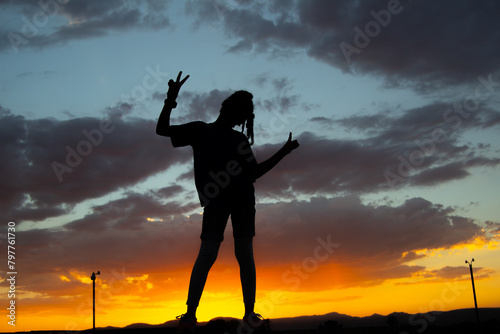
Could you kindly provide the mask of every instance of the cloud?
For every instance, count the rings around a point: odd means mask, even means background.
[[[45,79],[51,76],[56,75],[61,73],[62,72],[58,71],[44,70],[46,71],[30,72],[24,72],[15,76],[18,78],[26,78],[37,77],[41,77]]]
[[[464,275],[458,268],[445,268],[429,271],[424,267],[412,263],[416,258],[428,255],[432,250],[449,248],[471,242],[478,237],[488,239],[493,238],[471,219],[454,215],[453,209],[418,198],[413,198],[396,207],[365,205],[355,196],[330,198],[319,197],[304,201],[279,202],[257,205],[255,255],[259,271],[266,276],[266,287],[283,289],[290,288],[294,273],[310,274],[311,265],[316,261],[317,268],[311,278],[301,282],[303,291],[323,289],[326,281],[330,288],[378,285],[389,279],[409,278],[418,273],[426,273],[432,277],[445,279]],[[196,215],[189,217],[182,214],[187,207],[172,200],[165,202],[151,193],[147,194],[130,193],[122,199],[109,201],[106,205],[93,205],[89,215],[56,229],[38,229],[19,232],[19,247],[23,249],[19,262],[19,270],[24,272],[23,289],[25,293],[42,294],[47,297],[73,295],[86,286],[80,278],[98,269],[107,275],[99,278],[108,285],[115,272],[123,273],[120,282],[127,285],[121,295],[143,288],[147,282],[152,283],[150,299],[170,288],[165,283],[168,277],[178,280],[176,284],[187,285],[189,272],[198,250],[202,216]],[[232,247],[231,229],[228,227],[215,272],[236,266]],[[130,285],[134,278],[149,276],[148,280],[136,286]],[[146,220],[149,214],[164,218],[163,222]],[[407,255],[417,251],[421,253],[418,257]],[[485,275],[491,272],[485,267]],[[332,277],[332,270],[338,274]]]
[[[175,217],[190,211],[198,207],[198,203],[194,201],[185,201],[181,203],[177,200],[171,200],[170,197],[177,198],[184,192],[184,188],[177,186],[163,188],[155,192],[163,197],[167,194],[171,194],[166,201],[161,201],[150,194],[128,193],[119,199],[110,201],[105,204],[94,206],[91,213],[86,215],[82,218],[65,225],[65,228],[78,231],[87,231],[97,233],[112,228],[124,230],[141,230],[143,225],[149,222],[148,218],[153,217],[163,221],[170,221]]]
[[[175,113],[172,114],[172,124],[180,124],[199,120],[207,122],[212,122],[218,117],[222,102],[237,90],[249,90],[252,94],[252,87],[256,85],[262,88],[264,87],[273,92],[272,97],[264,97],[254,96],[253,101],[256,114],[267,113],[272,114],[272,121],[267,124],[256,122],[255,127],[256,137],[263,138],[269,138],[272,134],[274,127],[281,125],[281,122],[289,123],[289,118],[293,118],[296,110],[304,111],[310,110],[314,105],[304,102],[300,94],[295,93],[293,82],[289,79],[285,77],[276,77],[267,73],[261,73],[249,82],[249,88],[243,87],[237,87],[233,89],[214,89],[208,92],[182,91],[177,101],[178,105]],[[153,99],[161,100],[166,97],[157,91],[153,95]]]
[[[383,78],[386,87],[409,87],[426,94],[434,89],[448,85],[454,86],[474,80],[478,75],[496,72],[499,68],[497,61],[499,53],[500,35],[495,32],[497,18],[495,14],[500,10],[500,4],[494,1],[479,2],[467,1],[398,1],[376,0],[355,2],[349,1],[311,1],[303,0],[285,4],[281,2],[239,2],[235,4],[187,2],[186,11],[195,17],[196,26],[207,24],[220,26],[227,35],[236,41],[228,48],[228,52],[253,52],[271,54],[284,54],[299,50],[311,57],[347,73],[377,76]]]
[[[291,189],[300,193],[356,191],[372,192],[391,188],[402,185],[430,186],[467,177],[472,168],[480,166],[498,166],[500,157],[487,145],[479,145],[486,150],[480,151],[473,145],[461,143],[467,131],[482,130],[498,112],[485,108],[478,108],[477,111],[460,115],[449,104],[433,103],[425,106],[401,111],[397,114],[386,113],[364,116],[353,116],[338,120],[332,120],[326,124],[341,126],[347,130],[362,134],[365,138],[354,140],[332,139],[309,133],[302,133],[299,138],[301,145],[294,153],[293,162],[285,158],[284,163],[269,173],[269,178],[265,175],[267,187],[264,192],[273,193],[271,188],[284,190],[283,195]],[[279,147],[275,145],[264,146],[259,155],[268,156]],[[312,122],[320,121],[324,123],[323,118]]]
[[[297,201],[268,204],[263,204],[258,207],[258,219],[256,243],[257,255],[257,262],[265,268],[274,266],[280,268],[283,276],[278,275],[276,288],[283,288],[283,279],[293,277],[289,271],[307,274],[316,258],[317,271],[314,271],[315,280],[306,280],[302,282],[301,288],[315,290],[315,282],[327,281],[332,286],[345,287],[378,285],[388,279],[409,278],[427,269],[412,262],[435,249],[444,249],[474,241],[475,237],[485,235],[481,228],[473,220],[462,217],[453,216],[453,210],[420,198],[413,198],[396,207],[382,206],[375,207],[362,204],[358,197],[313,198],[309,201]],[[330,256],[325,259],[318,260],[315,251],[317,247],[326,243],[337,244]],[[320,250],[320,256],[327,254],[324,250]],[[444,276],[444,272],[435,275]],[[414,255],[418,250],[421,255]]]
[[[386,261],[394,261],[404,263],[413,260],[408,257],[403,257],[403,253],[424,249],[448,248],[454,245],[470,241],[484,233],[472,220],[451,215],[453,210],[420,198],[413,198],[396,207],[383,206],[374,207],[362,204],[359,198],[355,196],[330,198],[318,197],[307,201],[298,201],[264,204],[259,209],[259,216],[266,220],[260,221],[260,238],[268,240],[261,243],[268,249],[267,253],[282,259],[290,259],[299,253],[306,254],[315,245],[317,237],[325,237],[331,234],[331,241],[341,244],[336,251],[339,257],[334,262],[347,263],[355,258],[359,260],[374,257],[384,256]],[[288,244],[295,245],[293,249],[280,249],[271,240],[277,239],[288,240]]]
[[[318,117],[314,119],[310,120],[316,122],[336,123],[344,128],[349,131],[357,130],[360,131],[375,131],[387,128],[391,120],[389,115],[386,113],[379,113],[374,114],[370,115],[354,115],[349,117],[334,121],[330,119],[326,119],[323,117]]]
[[[98,129],[102,120],[95,118],[80,118],[64,121],[53,119],[27,119],[1,107],[1,154],[11,157],[3,170],[2,209],[16,219],[41,219],[65,214],[77,203],[121,190],[122,194],[101,204],[90,205],[87,213],[57,229],[24,230],[20,243],[24,253],[20,268],[30,276],[26,281],[30,293],[48,296],[63,296],[85,288],[85,284],[77,280],[78,274],[94,271],[97,262],[104,273],[124,269],[129,277],[149,275],[142,285],[125,285],[121,294],[135,293],[152,283],[153,287],[145,292],[153,301],[158,286],[165,287],[165,279],[187,281],[187,266],[196,258],[202,215],[185,216],[199,207],[193,191],[173,182],[161,188],[140,193],[125,188],[174,165],[191,163],[191,151],[172,149],[167,139],[154,135],[154,121],[126,117],[135,107],[130,104],[119,104],[104,111],[114,128],[112,132],[103,134],[102,142],[59,182],[51,166],[53,161],[65,162],[68,146],[76,150],[82,140],[91,141],[82,131]],[[378,285],[388,279],[405,278],[426,272],[426,268],[411,263],[425,255],[416,251],[447,248],[471,242],[477,237],[490,238],[498,228],[496,223],[488,222],[490,232],[486,232],[471,219],[454,215],[453,210],[420,198],[413,198],[396,207],[364,205],[356,195],[331,197],[335,194],[352,194],[377,191],[387,187],[383,172],[398,165],[397,155],[415,148],[414,141],[442,123],[436,115],[442,112],[444,105],[434,104],[425,107],[408,110],[397,116],[385,113],[377,123],[358,117],[333,121],[330,126],[343,126],[370,134],[367,138],[358,141],[325,138],[309,133],[299,135],[300,148],[294,154],[294,159],[285,158],[278,166],[256,183],[258,199],[275,199],[270,203],[258,204],[256,258],[261,269],[272,277],[268,285],[283,289],[284,281],[293,282],[293,268],[303,268],[305,259],[313,257],[321,239],[323,243],[336,245],[329,257],[319,263],[316,278],[303,281],[300,288],[308,290],[319,289],[322,278],[337,287]],[[482,113],[472,115],[427,157],[428,162],[408,178],[408,184],[421,185],[437,184],[463,175],[446,173],[453,170],[466,172],[475,166],[497,165],[498,161],[473,152],[474,148],[457,146],[457,139],[464,130],[484,127]],[[194,116],[219,104],[224,92],[212,91],[206,94],[186,93],[184,97]],[[269,157],[280,145],[264,145],[254,148],[259,158]],[[233,252],[225,248],[218,262],[221,268],[234,265]],[[291,200],[302,194],[320,195],[305,201]],[[434,277],[452,275],[448,270],[429,274]],[[338,270],[339,276],[331,279],[330,270]],[[48,287],[55,279],[61,281],[54,287]],[[192,184],[192,172],[184,175]],[[230,239],[231,228],[227,228],[226,239]],[[61,274],[71,281],[60,280]]]
[[[490,233],[500,235],[500,223],[498,222],[486,221],[485,223],[488,228],[490,229],[489,231]]]
[[[256,108],[273,112],[277,112],[281,114],[289,113],[293,109],[300,105],[300,94],[292,94],[293,88],[293,83],[287,77],[273,78],[262,76],[257,77],[256,81],[263,87],[269,83],[274,92],[273,96],[270,98],[256,101]],[[302,104],[305,109],[309,109],[306,104]]]
[[[137,183],[176,164],[188,161],[192,157],[184,150],[173,150],[167,138],[161,138],[155,134],[155,122],[141,119],[131,119],[127,120],[117,117],[100,119],[91,117],[60,120],[47,118],[41,119],[27,119],[22,116],[12,114],[3,108],[1,118],[1,139],[0,152],[10,160],[2,168],[2,176],[1,207],[6,216],[18,220],[41,220],[69,212],[74,205],[91,198],[96,198]],[[109,115],[117,115],[116,110]],[[126,111],[131,106],[126,105]]]
[[[175,117],[174,119],[177,124],[200,120],[207,122],[211,122],[215,120],[219,114],[222,102],[234,92],[233,90],[224,90],[214,89],[207,93],[201,93],[186,91],[181,93],[178,99],[180,112],[176,113],[180,116]],[[179,102],[183,100],[183,104]]]
[[[450,181],[464,178],[470,174],[470,170],[479,166],[492,167],[500,165],[500,158],[494,155],[476,152],[475,147],[459,146],[456,138],[447,137],[444,141],[437,144],[424,135],[420,138],[397,128],[395,122],[390,123],[385,131],[380,131],[378,135],[362,140],[350,140],[330,139],[306,132],[297,137],[301,146],[294,152],[293,158],[285,157],[281,163],[258,181],[260,185],[257,189],[260,196],[267,196],[271,198],[294,198],[300,194],[329,194],[377,192],[405,186],[433,186]],[[279,149],[281,145],[266,145],[256,148],[257,159],[261,161],[269,157]]]
[[[257,207],[256,259],[262,271],[271,278],[267,284],[273,288],[291,287],[296,270],[312,264],[318,245],[330,245],[331,253],[322,249],[323,260],[317,262],[317,274],[301,283],[301,288],[308,290],[320,289],[325,280],[335,287],[378,285],[389,279],[407,278],[419,275],[442,278],[459,274],[447,268],[433,272],[412,262],[426,256],[421,250],[445,249],[498,236],[498,224],[489,221],[486,232],[472,219],[456,215],[453,209],[416,197],[396,206],[363,204],[357,194],[387,190],[386,170],[398,171],[400,154],[408,160],[413,151],[438,128],[446,134],[431,151],[428,145],[424,161],[405,177],[404,185],[429,186],[465,177],[475,166],[497,166],[500,162],[487,144],[478,152],[474,146],[459,144],[465,131],[485,128],[497,112],[484,107],[464,118],[443,121],[443,115],[450,106],[442,103],[433,103],[426,106],[405,110],[397,114],[389,112],[367,117],[355,116],[329,122],[329,126],[342,127],[365,134],[360,140],[333,139],[306,132],[299,135],[300,148],[256,183],[257,197],[263,200]],[[202,215],[192,213],[199,207],[194,190],[172,180],[161,188],[148,191],[132,190],[133,185],[173,166],[191,164],[191,151],[172,149],[168,138],[156,137],[154,121],[129,117],[135,108],[134,104],[124,103],[104,109],[104,119],[92,117],[64,120],[50,119],[28,119],[0,106],[0,153],[9,158],[2,171],[1,210],[17,220],[40,220],[69,213],[77,203],[115,193],[98,204],[88,204],[87,212],[58,228],[23,231],[19,246],[24,252],[20,267],[27,276],[28,293],[48,298],[77,292],[87,287],[78,277],[98,269],[107,272],[124,269],[130,278],[120,294],[143,292],[153,300],[168,279],[184,283],[197,252]],[[210,110],[214,113],[229,91],[213,90],[207,93],[182,92],[187,118],[195,119]],[[68,147],[74,151],[89,152],[78,164],[73,156],[71,171],[61,174],[63,181],[59,181],[53,166],[54,161],[67,165]],[[281,145],[268,144],[254,147],[259,161],[271,156]],[[218,271],[234,265],[233,251],[226,247],[220,254]],[[290,95],[290,81],[270,79],[264,82]],[[192,171],[180,176],[193,184]],[[226,231],[226,240],[231,238],[231,227]],[[331,279],[332,270],[340,274]],[[308,200],[297,200],[307,194]],[[148,276],[139,282],[136,278]]]
[[[462,143],[466,133],[496,126],[500,113],[480,103],[474,111],[466,111],[462,102],[448,103],[436,102],[415,108],[403,110],[386,110],[370,115],[355,115],[341,119],[313,118],[311,122],[324,124],[332,129],[339,126],[348,131],[363,135],[363,140],[333,139],[307,132],[297,136],[301,146],[295,151],[292,158],[286,158],[259,181],[258,196],[273,198],[294,198],[300,194],[317,194],[375,192],[406,186],[432,186],[468,177],[474,167],[494,167],[499,165],[500,159],[490,144],[480,143],[481,151],[475,145]],[[207,93],[185,92],[181,97],[187,102],[179,114],[186,114],[174,120],[180,123],[202,118],[207,121],[215,120],[220,103],[231,91],[214,90]],[[262,75],[255,80],[262,85],[269,85],[278,92],[284,93],[268,101],[256,99],[256,106],[270,105],[270,112],[281,117],[281,97],[296,98],[295,107],[301,104],[300,96],[292,94],[293,87],[288,80]],[[267,144],[253,147],[258,161],[262,161],[270,157],[280,148],[282,144]],[[266,138],[268,128],[256,122],[256,138]],[[184,174],[184,179],[192,179],[192,171]]]
[[[321,116],[317,116],[309,119],[309,121],[314,123],[320,126],[331,128],[334,123],[333,119],[332,119],[328,117]]]
[[[301,146],[294,153],[293,159],[287,157],[259,181],[258,197],[279,198],[294,198],[301,194],[315,195],[349,193],[376,192],[402,186],[431,186],[467,177],[472,169],[479,166],[494,167],[500,165],[500,159],[494,149],[483,143],[480,151],[475,145],[461,144],[461,139],[466,131],[498,126],[490,120],[498,118],[498,112],[486,107],[467,114],[456,113],[449,104],[433,103],[422,107],[404,110],[396,115],[388,112],[369,116],[354,116],[328,122],[329,126],[342,126],[349,130],[365,133],[365,138],[360,140],[332,139],[305,132],[297,136]],[[43,219],[68,213],[76,204],[88,199],[97,198],[135,184],[170,167],[191,161],[191,151],[173,149],[167,138],[160,138],[154,133],[155,123],[149,120],[128,117],[135,106],[129,103],[122,103],[105,109],[105,118],[77,118],[63,121],[55,119],[29,119],[12,113],[3,107],[1,112],[2,142],[0,149],[3,155],[10,158],[3,171],[2,207],[8,216],[18,219]],[[232,92],[217,90],[206,93],[182,92],[180,98],[184,100],[174,124],[197,119],[213,120],[217,116],[220,103]],[[268,144],[254,147],[258,161],[263,161],[276,152],[282,144]],[[275,88],[284,91],[282,97],[289,97],[290,83],[285,80],[268,80]],[[256,136],[266,136],[265,129],[256,128]],[[184,178],[193,179],[190,171]],[[273,111],[279,113],[279,106]]]
[[[430,271],[430,274],[433,276],[444,279],[449,280],[460,278],[464,276],[470,274],[465,266],[456,267],[458,266],[447,266],[442,268],[435,270]],[[476,268],[476,271],[481,271],[479,270],[483,268]]]
[[[70,1],[49,1],[45,2],[19,1],[4,2],[0,5],[14,17],[19,19],[11,21],[11,27],[2,29],[1,36],[7,36],[0,41],[0,52],[12,49],[17,53],[20,47],[24,47],[41,49],[64,44],[76,40],[100,37],[106,36],[113,32],[120,32],[131,29],[146,30],[155,30],[172,27],[166,11],[168,6],[166,2],[148,1],[144,2],[138,1],[125,2],[117,0],[112,0],[103,2],[94,0],[90,1],[74,0]],[[63,17],[68,22],[53,27],[55,22],[60,22]],[[45,29],[50,23],[51,29]]]

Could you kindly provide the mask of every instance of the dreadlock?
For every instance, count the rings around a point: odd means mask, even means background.
[[[225,100],[224,100],[222,104],[221,113],[226,111],[235,112],[240,112],[244,114],[244,120],[242,124],[242,128],[241,132],[244,132],[246,126],[246,135],[249,141],[250,146],[254,143],[254,130],[253,132],[254,118],[255,116],[253,112],[253,95],[247,91],[239,90],[234,93]]]
[[[246,135],[249,140],[250,147],[254,142],[254,134],[253,129],[254,119],[255,115],[252,113],[249,117],[247,117],[246,121],[243,122],[242,127],[242,133],[244,130],[246,124],[247,133]]]

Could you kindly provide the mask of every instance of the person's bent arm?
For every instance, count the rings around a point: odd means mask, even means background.
[[[171,112],[173,108],[173,104],[167,98],[161,112],[157,123],[156,132],[157,135],[165,136],[169,137],[170,135],[170,118]]]
[[[283,147],[276,152],[273,156],[266,160],[261,163],[257,164],[255,172],[255,179],[259,178],[268,172],[282,160],[285,156],[289,154],[300,145],[296,140],[292,140],[292,133],[290,133],[288,140]]]
[[[156,132],[158,135],[165,136],[170,136],[170,117],[172,109],[177,106],[176,99],[178,95],[180,88],[189,77],[189,74],[182,80],[180,80],[182,74],[182,70],[178,75],[175,83],[171,78],[168,83],[169,88],[167,94],[167,98],[165,102],[157,123]]]

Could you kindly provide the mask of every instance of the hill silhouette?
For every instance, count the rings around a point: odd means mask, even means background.
[[[365,317],[356,317],[334,312],[321,315],[304,316],[289,318],[270,319],[270,329],[266,330],[254,331],[254,334],[266,333],[299,334],[313,333],[374,334],[432,334],[436,333],[443,334],[470,334],[474,333],[491,334],[500,334],[500,308],[480,308],[481,330],[477,328],[475,321],[475,313],[473,308],[441,312],[437,311],[419,314],[412,314],[397,312],[386,315],[375,314]],[[105,334],[152,334],[161,333],[165,334],[176,333],[176,319],[160,324],[135,323],[122,328],[112,327],[105,327],[97,328],[96,331],[90,330],[66,332],[60,331],[38,331],[30,333],[41,334],[59,332],[67,334],[105,332]],[[219,317],[206,322],[199,322],[195,333],[220,334],[238,334],[242,332],[238,328],[241,319]]]

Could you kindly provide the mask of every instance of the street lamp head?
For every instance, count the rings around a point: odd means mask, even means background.
[[[100,275],[100,271],[97,271],[96,275]]]
[[[474,262],[474,258],[472,258],[471,262]]]

